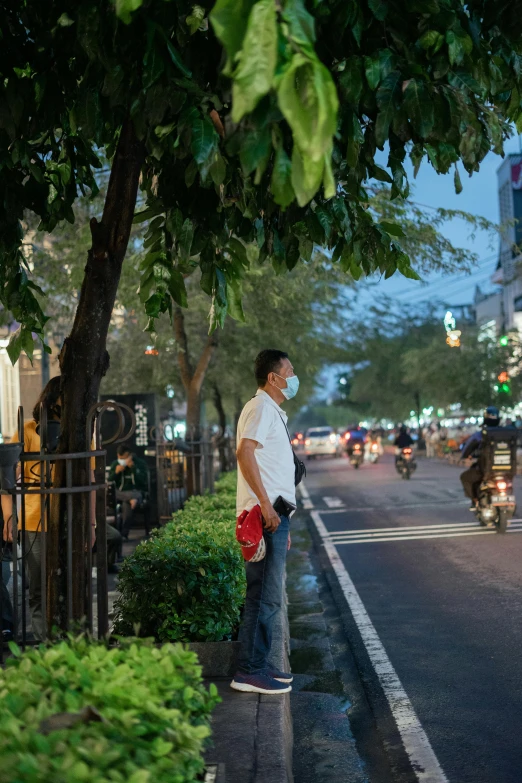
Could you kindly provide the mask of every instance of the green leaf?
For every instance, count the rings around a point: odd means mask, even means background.
[[[337,113],[339,104],[335,85],[327,68],[317,60],[313,60],[296,53],[281,79],[278,91],[278,104],[293,133],[294,141],[305,158],[310,158],[316,163],[322,161],[326,152],[331,148],[333,136],[337,128]]]
[[[13,334],[10,339],[6,350],[10,360],[13,366],[17,362],[22,350],[23,346],[22,327],[19,327]]]
[[[242,305],[241,296],[241,289],[239,280],[237,281],[229,282],[227,285],[227,291],[228,313],[233,319],[242,322],[246,321]]]
[[[431,48],[433,55],[440,49],[444,42],[444,36],[439,32],[435,30],[427,30],[421,37],[418,42],[421,47],[426,50]]]
[[[239,156],[243,172],[246,176],[250,175],[253,171],[259,167],[265,168],[271,151],[271,137],[269,128],[265,126],[266,127],[249,129],[242,137]]]
[[[337,194],[337,189],[332,167],[332,152],[327,152],[324,157],[323,191],[325,199],[331,199]]]
[[[309,156],[302,156],[296,143],[294,145],[292,156],[292,162],[291,181],[299,206],[303,207],[310,201],[319,189],[323,177],[324,165],[324,159],[317,161],[312,160]]]
[[[219,137],[211,120],[206,117],[204,118],[198,117],[192,124],[191,150],[200,171],[203,180],[205,179],[211,166],[215,159],[215,154],[217,150]]]
[[[392,178],[388,172],[384,169],[374,164],[369,167],[372,177],[379,181],[385,182],[390,184],[393,182]]]
[[[379,83],[381,75],[381,65],[378,57],[371,58],[373,57],[364,56],[364,65],[366,78],[370,89],[374,91],[377,87]]]
[[[339,81],[342,97],[354,106],[357,106],[363,89],[362,64],[362,60],[354,54],[346,60],[344,70],[340,73]]]
[[[415,79],[411,79],[404,90],[403,102],[415,131],[423,138],[427,137],[433,128],[434,122],[434,108],[429,91],[424,83]]]
[[[186,67],[181,58],[181,57],[171,42],[164,34],[165,39],[167,44],[168,51],[171,59],[173,63],[180,71],[185,77],[190,78],[192,75],[191,71]]]
[[[316,39],[315,30],[315,22],[314,18],[306,9],[303,0],[286,0],[283,13],[283,17],[289,26],[289,36],[291,40],[302,47],[307,47],[313,51],[312,46]]]
[[[116,0],[116,14],[125,24],[129,24],[133,18],[131,16],[132,12],[140,8],[144,0]]]
[[[379,111],[377,117],[375,129],[375,140],[378,147],[382,149],[388,138],[390,125],[395,114],[399,91],[399,85],[401,77],[397,71],[394,71],[384,78],[376,94],[376,100]]]
[[[189,258],[194,234],[194,227],[192,221],[187,218],[183,223],[180,233],[178,244],[178,248],[181,260],[186,262]]]
[[[202,25],[205,18],[205,9],[198,5],[194,5],[192,9],[192,13],[186,17],[185,23],[187,24],[190,30],[191,35],[194,35]]]
[[[251,113],[261,99],[270,91],[274,77],[277,60],[277,32],[276,13],[274,0],[258,0],[251,10],[242,49],[238,55],[238,65],[233,78],[232,101],[232,118],[235,123],[239,122],[245,114]]]
[[[222,185],[225,179],[226,175],[226,164],[225,160],[219,151],[216,154],[214,161],[210,167],[209,173],[215,185],[218,186]]]
[[[255,0],[217,0],[211,12],[209,17],[215,33],[227,52],[228,62],[224,70],[225,75],[231,76],[231,71],[237,52],[241,49],[247,28],[249,15]]]
[[[171,270],[169,285],[169,293],[177,304],[182,307],[186,308],[188,304],[187,294],[184,277],[178,269]]]
[[[294,201],[295,195],[291,180],[292,166],[290,159],[286,153],[282,146],[277,151],[275,157],[271,180],[271,189],[275,202],[284,208]]]
[[[455,166],[454,181],[455,191],[458,195],[462,192],[463,188],[459,172],[457,166]]]
[[[382,21],[386,18],[389,8],[389,0],[368,0],[368,6],[377,20]]]
[[[398,237],[405,237],[406,235],[404,231],[400,225],[396,223],[392,223],[388,221],[380,221],[379,226],[390,235]]]

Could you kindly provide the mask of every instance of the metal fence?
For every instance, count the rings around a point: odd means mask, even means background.
[[[2,540],[2,579],[0,583],[0,617],[3,632],[0,641],[0,663],[6,653],[5,642],[10,635],[23,647],[47,639],[54,623],[49,611],[48,598],[56,588],[55,580],[60,579],[64,589],[60,596],[61,612],[66,629],[84,628],[94,635],[105,636],[109,630],[107,563],[106,468],[106,450],[102,447],[111,442],[122,442],[131,436],[135,426],[134,413],[126,407],[104,402],[93,406],[86,422],[86,442],[91,442],[91,449],[84,452],[62,454],[56,453],[59,435],[59,421],[47,421],[46,410],[42,407],[37,432],[40,438],[40,450],[31,452],[24,449],[25,423],[23,409],[18,410],[18,443],[0,445],[0,492],[4,516],[12,515],[9,525],[12,542]],[[117,407],[120,424],[119,430],[109,441],[101,442],[101,421],[104,410]],[[95,533],[96,563],[93,569],[93,535],[90,524],[94,518],[96,522]],[[130,430],[126,432],[123,407],[131,418]],[[49,548],[49,540],[59,543],[59,552]]]
[[[159,428],[155,434],[159,517],[160,524],[164,524],[170,520],[174,512],[182,508],[188,497],[214,491],[214,483],[220,472],[225,469],[231,469],[235,463],[235,449],[230,439],[224,439],[205,428],[199,431],[188,430],[184,439],[166,440],[164,428]]]

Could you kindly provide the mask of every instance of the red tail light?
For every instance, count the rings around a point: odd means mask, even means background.
[[[403,450],[405,454],[411,454],[412,450],[411,448],[404,448]]]

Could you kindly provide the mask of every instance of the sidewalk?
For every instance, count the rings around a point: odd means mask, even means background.
[[[292,719],[290,711],[290,694],[271,696],[249,693],[238,693],[230,688],[230,678],[222,679],[212,678],[206,681],[207,686],[211,681],[217,685],[222,701],[215,709],[212,718],[212,745],[206,753],[206,761],[210,764],[224,764],[224,782],[229,783],[292,783]],[[273,652],[274,663],[284,671],[289,671],[288,650],[288,622],[286,606],[278,626],[274,629]]]

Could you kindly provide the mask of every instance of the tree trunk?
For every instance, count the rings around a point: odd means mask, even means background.
[[[218,416],[220,431],[218,438],[218,447],[220,463],[220,472],[226,472],[229,468],[229,463],[227,449],[226,429],[227,425],[226,415],[220,390],[216,382],[212,383],[213,400]]]
[[[101,381],[109,366],[106,340],[133,220],[140,174],[145,152],[143,144],[136,137],[132,121],[128,118],[122,128],[114,158],[101,223],[91,219],[92,245],[88,255],[84,278],[72,331],[63,346],[60,356],[62,383],[62,409],[59,453],[86,452],[90,447],[90,438],[85,431],[89,410],[97,400]],[[55,625],[62,629],[67,627],[67,603],[72,600],[72,618],[77,622],[86,614],[86,551],[89,546],[89,497],[85,492],[72,495],[72,519],[67,520],[66,496],[53,495],[47,540],[47,618],[49,630]],[[71,480],[73,486],[85,486],[88,482],[89,460],[73,460]],[[72,587],[71,596],[67,595],[67,523],[72,524],[72,572],[69,576]],[[55,470],[55,487],[65,487],[67,479],[65,461],[58,459]]]
[[[178,349],[177,353],[181,376],[187,399],[187,424],[186,441],[191,447],[192,453],[187,456],[187,497],[201,493],[203,489],[201,485],[201,454],[202,450],[201,435],[201,391],[210,361],[218,343],[218,336],[216,331],[208,336],[202,352],[194,370],[190,357],[187,334],[186,332],[183,311],[177,305],[174,310],[174,329]]]

